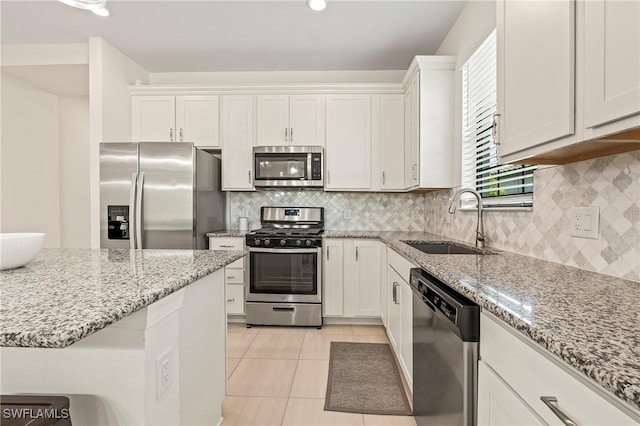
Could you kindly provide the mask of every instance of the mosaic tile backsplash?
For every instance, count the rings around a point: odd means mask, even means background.
[[[358,193],[339,193],[316,191],[258,191],[256,192],[238,192],[229,194],[231,228],[238,228],[238,217],[245,216],[249,218],[250,228],[254,229],[260,227],[260,206],[280,206],[325,207],[325,228],[329,230],[424,231],[425,210],[424,196],[420,194]]]
[[[537,258],[640,282],[640,151],[622,154],[560,166],[542,168],[536,171],[534,177],[534,211],[524,212],[489,211],[484,213],[484,224],[489,246]],[[453,216],[446,212],[453,189],[425,194],[425,231],[473,242],[475,237],[476,211],[459,211]],[[570,235],[570,209],[575,206],[596,206],[600,208],[599,239],[576,238]]]

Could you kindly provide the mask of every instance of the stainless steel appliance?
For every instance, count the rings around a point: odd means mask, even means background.
[[[323,175],[323,147],[285,146],[276,146],[274,147],[254,147],[254,186],[263,188],[274,187],[307,188],[322,188],[324,184]]]
[[[221,191],[220,170],[220,160],[212,155],[194,147],[191,143],[142,142],[138,143],[100,143],[100,172],[101,248],[207,249],[205,232],[225,229],[226,197]]]
[[[477,416],[477,378],[478,346],[480,330],[480,310],[477,304],[455,291],[425,271],[417,268],[411,270],[410,281],[413,293],[413,410],[417,425],[457,425],[472,426],[476,424]]]
[[[259,325],[322,326],[322,235],[324,228],[324,209],[317,207],[312,208],[296,207],[261,207],[261,228],[246,235],[246,244],[249,248],[249,285],[246,290],[246,322],[248,326]]]

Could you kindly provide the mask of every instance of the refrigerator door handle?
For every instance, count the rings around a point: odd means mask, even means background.
[[[137,172],[133,172],[132,175],[130,192],[129,211],[129,233],[130,249],[136,249],[136,232],[137,228],[136,219],[135,209],[136,203],[136,195],[137,179],[138,175]]]
[[[143,249],[142,230],[142,201],[144,178],[144,172],[140,172],[138,175],[137,184],[136,198],[135,209],[135,217],[136,225],[135,223],[136,235],[136,248]]]

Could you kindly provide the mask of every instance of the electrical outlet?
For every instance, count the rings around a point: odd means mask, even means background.
[[[351,220],[352,217],[351,210],[347,208],[346,207],[343,211],[343,218],[346,220]]]
[[[570,209],[571,231],[571,235],[576,237],[585,238],[598,239],[599,235],[599,207],[574,207]]]
[[[171,385],[173,380],[172,363],[172,348],[170,347],[156,358],[156,399],[159,399],[167,390]]]

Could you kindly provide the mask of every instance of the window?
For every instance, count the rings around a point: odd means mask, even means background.
[[[462,67],[462,186],[477,189],[483,200],[483,206],[488,208],[523,207],[531,207],[533,202],[533,172],[536,166],[508,165],[501,165],[498,160],[493,131],[493,118],[496,111],[496,30],[491,34],[473,54]],[[463,207],[475,206],[475,197],[463,199]]]

